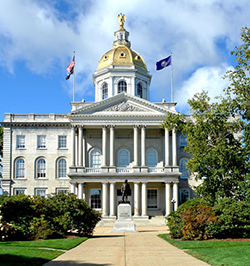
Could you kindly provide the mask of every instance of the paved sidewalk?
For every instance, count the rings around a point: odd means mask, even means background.
[[[161,266],[165,265],[172,266],[204,266],[208,264],[194,258],[183,251],[173,246],[157,236],[158,234],[167,233],[167,228],[165,227],[137,227],[138,233],[109,233],[114,227],[96,227],[95,230],[94,236],[73,249],[44,265],[49,266],[71,266],[75,265],[94,266],[109,266],[113,265],[118,266]]]

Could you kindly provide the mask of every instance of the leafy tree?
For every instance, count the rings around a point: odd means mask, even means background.
[[[226,94],[230,100],[230,108],[232,114],[240,114],[244,122],[243,129],[243,138],[244,146],[248,153],[247,163],[249,163],[250,157],[250,95],[250,28],[244,27],[241,31],[241,39],[243,43],[239,47],[235,47],[235,49],[230,53],[235,56],[236,65],[234,69],[227,72],[225,78],[229,78],[231,83],[229,87],[225,90]]]
[[[197,187],[197,193],[202,195],[205,199],[213,203],[221,197],[236,198],[243,200],[249,197],[250,188],[247,176],[249,172],[250,140],[250,90],[250,78],[249,74],[250,66],[250,29],[245,27],[242,30],[241,38],[244,43],[231,52],[236,56],[237,65],[234,70],[227,72],[226,76],[231,81],[231,85],[225,90],[225,95],[220,97],[220,102],[211,103],[206,91],[198,94],[188,101],[191,111],[191,116],[186,116],[182,114],[169,114],[163,124],[163,127],[167,127],[170,130],[174,128],[178,131],[187,136],[187,144],[186,151],[193,156],[187,163],[187,167],[193,172],[197,173],[196,178],[198,180],[203,179],[202,184]],[[240,132],[244,132],[242,139]]]
[[[196,173],[196,180],[202,179],[203,183],[196,188],[197,192],[211,202],[215,202],[219,197],[233,197],[237,194],[239,198],[243,197],[241,192],[239,195],[238,187],[244,182],[247,170],[245,166],[246,154],[241,142],[240,138],[237,137],[237,133],[242,129],[243,123],[238,117],[229,121],[230,111],[228,107],[227,99],[221,99],[221,103],[210,103],[210,99],[204,91],[200,94],[196,94],[194,98],[187,101],[191,108],[191,117],[179,114],[177,115],[169,114],[163,125],[169,129],[175,128],[178,131],[187,136],[187,145],[185,150],[193,156],[187,163],[187,166],[191,171]]]

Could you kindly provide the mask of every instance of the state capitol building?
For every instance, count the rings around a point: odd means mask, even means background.
[[[51,193],[70,192],[76,194],[78,198],[83,199],[93,208],[102,212],[103,220],[116,219],[117,206],[121,198],[121,184],[127,179],[131,189],[128,198],[131,205],[134,220],[148,220],[153,217],[163,217],[169,213],[188,198],[194,197],[192,186],[196,184],[194,177],[186,170],[185,163],[191,156],[183,151],[186,144],[186,138],[173,130],[162,129],[161,126],[168,112],[177,113],[175,109],[176,102],[150,102],[149,95],[151,78],[145,62],[140,54],[131,49],[128,33],[121,22],[119,30],[114,33],[113,49],[107,52],[101,57],[97,69],[93,75],[93,80],[95,87],[95,102],[71,102],[72,110],[66,114],[53,114],[43,115],[30,113],[26,115],[6,113],[2,125],[4,129],[3,172],[2,187],[4,192],[10,195],[21,193],[29,195],[39,195],[44,196]]]

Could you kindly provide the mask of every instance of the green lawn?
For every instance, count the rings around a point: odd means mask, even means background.
[[[59,239],[32,241],[14,241],[0,242],[0,266],[23,266],[27,265],[32,266],[39,266],[55,258],[64,253],[64,250],[68,250],[76,246],[86,240],[87,240],[87,237],[80,237],[82,238]],[[45,248],[53,249],[57,250],[49,250]]]
[[[158,236],[179,248],[184,250],[189,254],[214,266],[245,266],[250,265],[250,242],[222,241],[187,241],[173,240],[169,238],[167,234],[162,234]]]

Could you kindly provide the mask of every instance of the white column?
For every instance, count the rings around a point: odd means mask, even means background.
[[[168,216],[171,211],[171,188],[170,183],[165,183],[165,212],[166,212],[165,216]]]
[[[174,207],[175,212],[176,211],[178,207],[178,183],[174,183],[173,186],[173,199],[175,200]]]
[[[102,216],[104,217],[108,216],[108,184],[106,183],[102,183]]]
[[[146,159],[145,155],[146,155],[145,153],[146,149],[145,145],[146,147],[146,135],[145,130],[146,132],[146,127],[144,124],[141,128],[141,166],[146,166],[146,161],[145,157]]]
[[[73,183],[71,183],[71,193],[75,194],[76,189],[76,185]]]
[[[79,183],[78,186],[78,199],[83,199],[83,183]]]
[[[139,197],[139,183],[134,183],[134,217],[136,217],[140,216],[140,212],[139,201],[140,200]]]
[[[108,126],[104,125],[102,127],[102,166],[106,166],[107,164],[107,157],[106,159],[107,151],[107,127]]]
[[[79,190],[78,185],[77,183],[75,186],[75,193],[74,193],[77,197],[78,193],[78,188]]]
[[[115,217],[115,183],[110,183],[110,217]]]
[[[75,126],[71,126],[71,139],[72,143],[71,148],[71,162],[72,166],[75,166]]]
[[[82,147],[83,151],[82,152],[83,156],[82,157],[83,167],[87,166],[86,165],[86,134],[85,129],[83,133],[82,143]]]
[[[138,166],[138,126],[136,125],[134,125],[134,166]]]
[[[82,196],[83,194],[83,199],[86,199],[86,185],[83,184],[83,191]]]
[[[78,148],[79,156],[78,164],[79,166],[83,166],[83,128],[82,126],[78,126],[78,146],[79,144]]]
[[[173,129],[172,132],[172,150],[173,162],[173,166],[176,166],[177,164],[177,149],[176,134],[175,129]]]
[[[142,212],[141,216],[147,216],[147,183],[145,182],[143,183],[142,184]]]
[[[170,165],[170,161],[169,146],[169,131],[166,127],[165,129],[165,166],[169,166]]]
[[[110,166],[114,166],[114,127],[112,124],[110,127]]]

